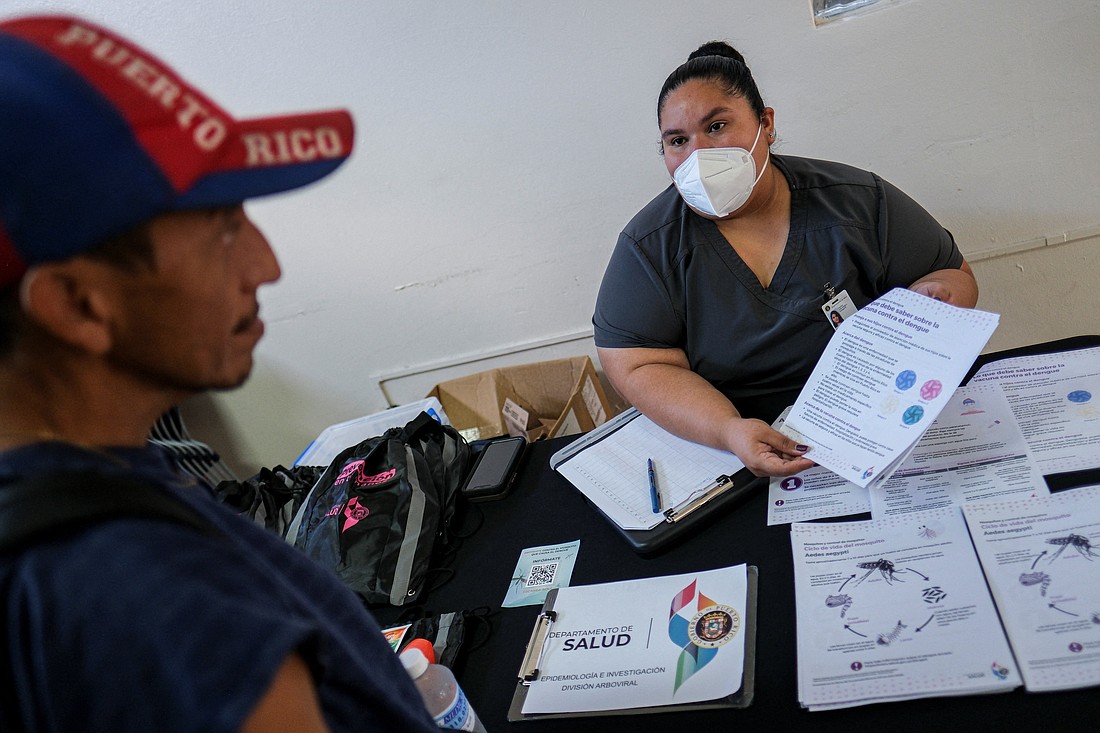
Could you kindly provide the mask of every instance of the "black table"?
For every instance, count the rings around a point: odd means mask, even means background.
[[[459,517],[467,527],[483,516],[483,524],[463,541],[453,560],[454,578],[427,594],[424,605],[432,613],[487,607],[493,608],[491,633],[485,645],[469,650],[455,672],[489,731],[548,731],[589,730],[611,731],[746,730],[836,730],[851,733],[879,730],[982,730],[999,726],[1022,731],[1095,731],[1100,719],[1100,689],[1036,694],[1019,690],[997,695],[930,698],[811,713],[800,708],[797,696],[794,586],[789,526],[766,526],[766,487],[723,516],[713,518],[695,534],[653,558],[637,556],[583,496],[548,465],[550,455],[573,439],[565,438],[530,444],[513,494],[499,501],[467,506]],[[571,584],[576,585],[681,573],[747,563],[759,567],[759,586],[755,699],[749,708],[530,721],[509,723],[506,716],[525,648],[539,607],[500,608],[522,548],[581,540]],[[397,609],[375,612],[383,623],[396,618]]]

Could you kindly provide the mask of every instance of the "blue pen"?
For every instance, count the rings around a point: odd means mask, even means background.
[[[659,494],[656,481],[656,475],[653,460],[647,458],[649,484],[653,513],[659,513],[662,511],[660,494]]]

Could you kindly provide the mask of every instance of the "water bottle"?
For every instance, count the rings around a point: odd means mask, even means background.
[[[439,727],[482,733],[486,730],[456,680],[451,670],[444,666],[434,663],[435,657],[434,650],[430,642],[424,639],[413,639],[400,655],[400,660],[412,678],[427,708]]]

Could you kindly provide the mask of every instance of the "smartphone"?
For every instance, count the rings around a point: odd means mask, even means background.
[[[466,482],[462,488],[462,494],[471,502],[487,501],[504,498],[510,492],[527,441],[523,436],[501,438],[490,441],[478,455]]]

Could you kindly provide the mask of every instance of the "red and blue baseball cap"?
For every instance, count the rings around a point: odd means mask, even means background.
[[[352,153],[354,126],[349,112],[338,110],[247,120],[235,119],[149,52],[103,27],[72,16],[46,15],[0,20],[0,287],[17,283],[30,266],[75,256],[158,215],[173,211],[238,204],[244,200],[300,187],[331,173]]]

